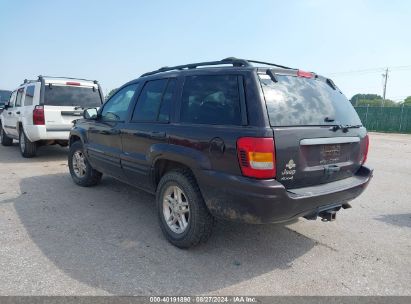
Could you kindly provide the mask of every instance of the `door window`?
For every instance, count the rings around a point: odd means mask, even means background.
[[[242,120],[241,115],[240,99],[238,81],[238,77],[234,75],[216,75],[208,76],[192,76],[186,77],[183,93],[181,109],[181,122],[200,124],[221,125],[241,125]]]
[[[132,84],[123,88],[115,93],[105,104],[101,113],[102,119],[110,121],[125,121],[127,117],[129,106],[137,88],[138,84]]]
[[[34,96],[35,86],[33,85],[27,86],[25,95],[24,104],[26,106],[28,106],[33,104],[33,100]]]
[[[15,107],[20,107],[22,104],[22,99],[24,91],[24,88],[20,88],[19,90],[18,88],[16,101],[15,103]]]
[[[168,122],[170,119],[170,114],[172,106],[172,99],[177,85],[177,81],[174,79],[170,79],[167,85],[167,87],[163,95],[163,96],[157,120],[163,122]]]
[[[14,91],[11,96],[9,102],[9,108],[13,108],[14,106],[17,92],[15,91]]]
[[[156,121],[163,96],[163,93],[167,83],[168,79],[161,79],[159,80],[149,81],[145,84],[143,89],[139,97],[136,105],[134,111],[132,121]]]

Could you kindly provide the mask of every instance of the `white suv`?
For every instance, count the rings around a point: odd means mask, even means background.
[[[37,148],[42,145],[53,144],[58,144],[62,146],[67,146],[70,130],[73,125],[73,121],[80,118],[83,114],[83,110],[87,108],[100,107],[104,100],[102,91],[97,81],[78,79],[57,77],[39,76],[38,80],[30,81],[27,80],[14,91],[0,116],[0,134],[1,144],[5,146],[12,145],[13,139],[19,140],[20,151],[23,157],[32,157],[36,155]]]

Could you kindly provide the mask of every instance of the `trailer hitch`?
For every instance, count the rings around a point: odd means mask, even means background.
[[[347,203],[342,203],[344,204],[337,204],[325,206],[317,208],[317,210],[303,217],[309,220],[316,220],[319,216],[323,222],[328,222],[335,221],[337,212],[342,208],[345,209],[351,208],[351,205]]]
[[[319,213],[319,217],[320,216],[322,221],[324,222],[331,221],[335,221],[336,219],[336,215],[337,211],[335,210],[327,210]]]

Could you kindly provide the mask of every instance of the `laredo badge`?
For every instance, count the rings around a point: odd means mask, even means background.
[[[294,175],[296,172],[295,167],[296,169],[296,164],[293,159],[290,159],[288,163],[285,165],[285,169],[283,170],[281,174],[282,174],[281,180],[293,180],[294,176]]]

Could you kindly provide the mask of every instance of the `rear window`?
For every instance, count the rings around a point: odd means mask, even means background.
[[[222,125],[241,125],[240,95],[239,94],[238,77],[234,75],[215,75],[213,76],[192,76],[186,77],[183,93],[181,108],[181,122],[199,124]]]
[[[96,107],[101,106],[101,101],[98,89],[94,89],[89,87],[71,86],[45,85],[44,105],[63,106],[77,106],[85,108]]]
[[[333,125],[337,124],[352,125],[361,125],[361,122],[355,110],[347,99],[338,89],[334,89],[323,80],[292,76],[276,75],[278,82],[273,82],[268,75],[259,75],[261,84],[264,94],[270,122],[271,126],[291,126],[314,125]],[[326,122],[326,118],[333,121]]]

